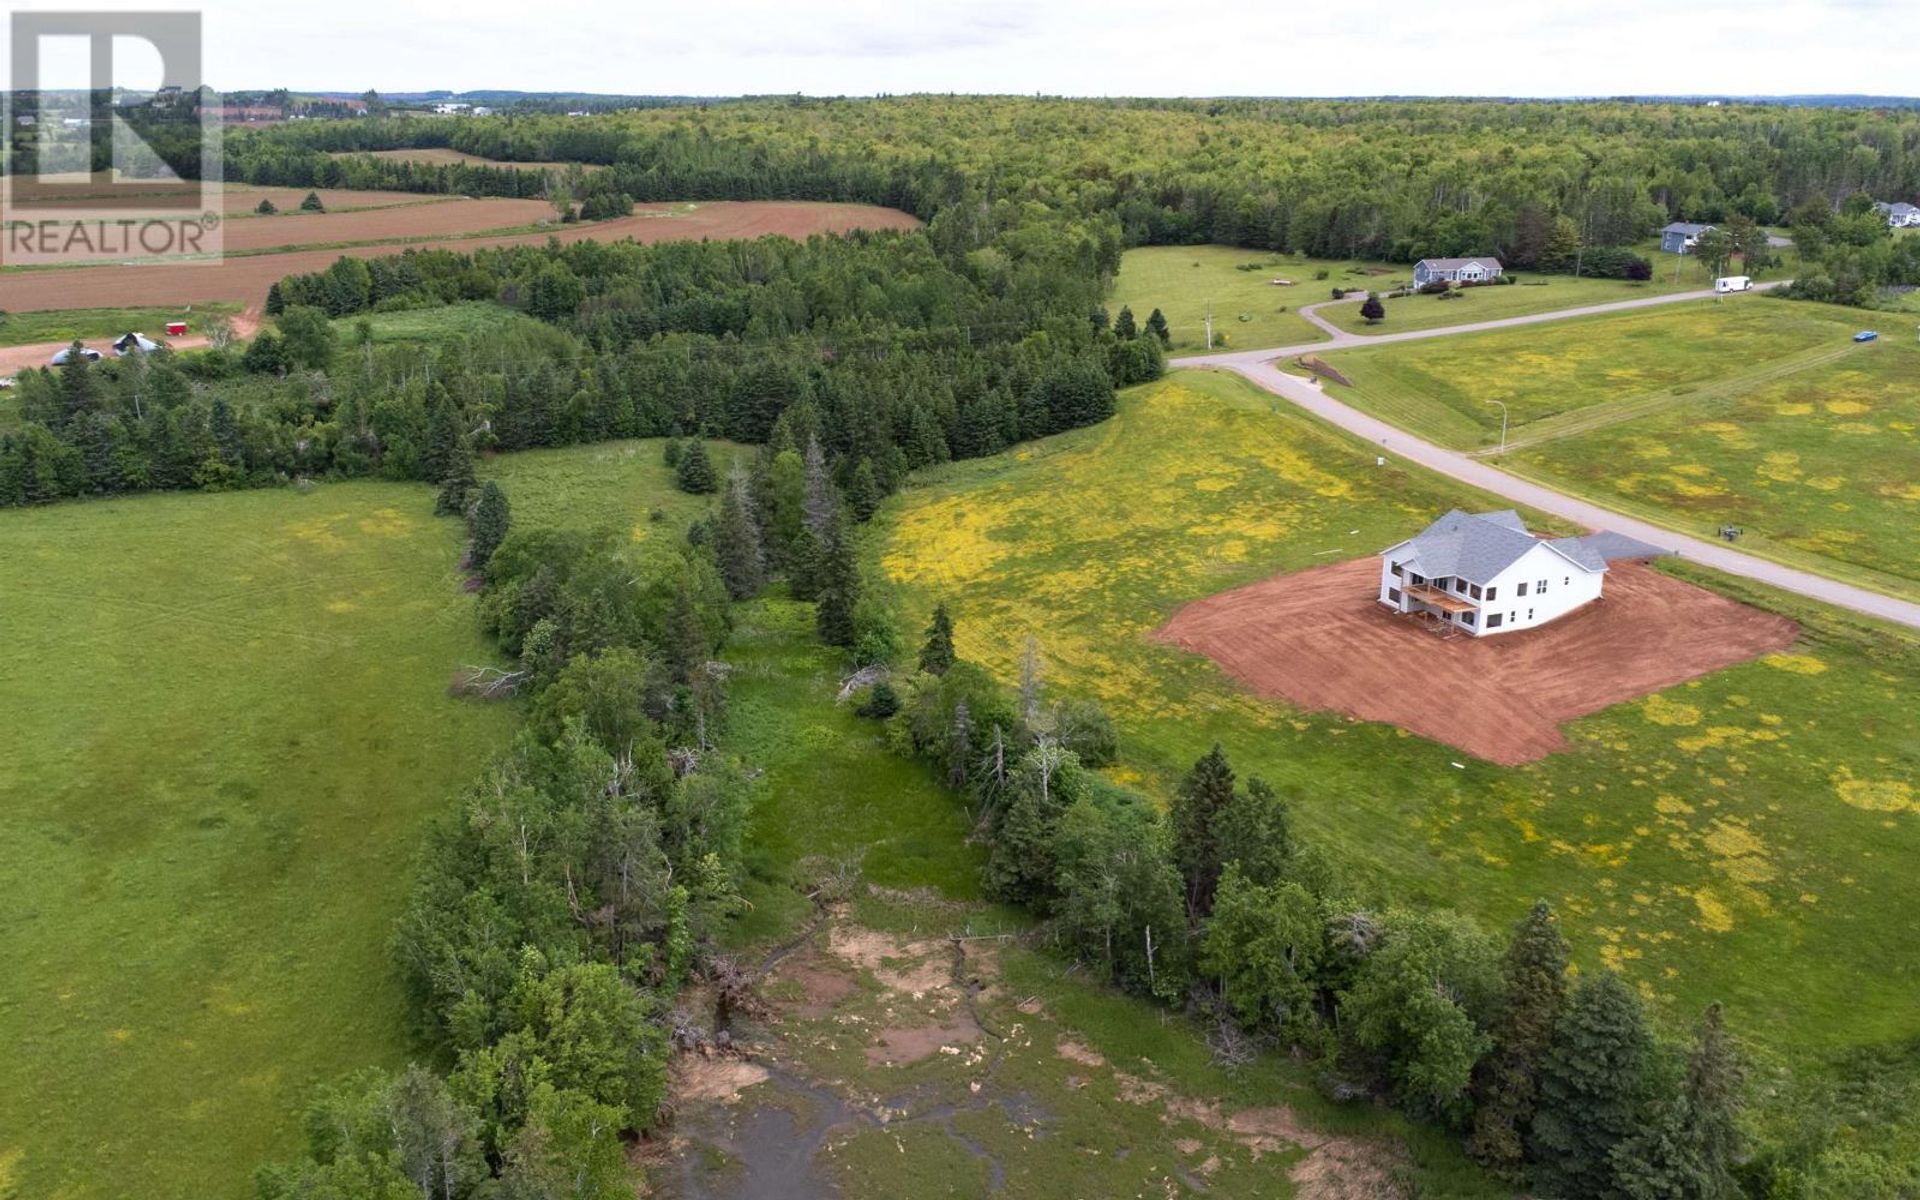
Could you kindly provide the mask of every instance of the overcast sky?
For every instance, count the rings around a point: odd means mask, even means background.
[[[983,92],[1158,96],[1415,94],[1576,95],[1651,93],[1920,93],[1920,0],[1320,0],[1214,0],[946,0],[934,4],[871,0],[649,0],[591,3],[586,0],[213,0],[203,6],[208,81],[217,87],[404,91],[493,88],[648,94]],[[130,49],[118,52],[127,86],[153,86],[152,58]],[[191,7],[134,0],[59,6],[27,0],[12,9]]]

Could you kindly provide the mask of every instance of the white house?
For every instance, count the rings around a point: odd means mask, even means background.
[[[1465,283],[1484,283],[1503,275],[1503,266],[1497,258],[1489,257],[1468,258],[1430,258],[1421,260],[1414,265],[1413,280],[1416,288],[1437,281]]]
[[[1888,225],[1893,228],[1920,227],[1920,207],[1904,202],[1876,203],[1874,209],[1886,217]]]
[[[1558,619],[1600,598],[1609,560],[1649,558],[1665,553],[1656,547],[1615,534],[1601,533],[1578,538],[1545,539],[1531,535],[1516,512],[1508,510],[1475,515],[1453,509],[1414,537],[1381,551],[1379,602],[1393,612],[1417,617],[1444,632],[1483,636],[1536,627]]]

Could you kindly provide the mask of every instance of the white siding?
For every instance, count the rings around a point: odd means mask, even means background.
[[[1492,631],[1496,634],[1539,626],[1571,612],[1601,595],[1604,572],[1588,571],[1543,543],[1512,564],[1493,581],[1494,599],[1484,605],[1486,613],[1503,613],[1502,626]],[[1519,594],[1523,583],[1527,594]]]

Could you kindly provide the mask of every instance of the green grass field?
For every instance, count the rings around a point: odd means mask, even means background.
[[[185,309],[170,307],[149,308],[52,310],[10,313],[0,320],[0,347],[116,337],[131,331],[137,331],[154,338],[160,338],[168,321],[187,321],[191,332],[197,332],[195,325],[213,315],[234,315],[240,306],[232,304],[204,304]]]
[[[336,319],[333,323],[341,347],[351,347],[356,343],[358,322],[363,319],[369,323],[375,345],[417,342],[435,343],[456,338],[497,334],[504,323],[535,320],[499,304],[475,301],[435,307]]]
[[[1299,307],[1329,298],[1331,287],[1387,286],[1384,281],[1405,277],[1407,268],[1381,264],[1320,261],[1224,246],[1143,247],[1125,252],[1108,307],[1114,315],[1128,305],[1142,324],[1156,306],[1168,320],[1173,352],[1197,352],[1205,350],[1204,318],[1210,302],[1214,320],[1215,350],[1260,348],[1325,340],[1325,333],[1297,314]],[[1274,278],[1292,279],[1294,286],[1273,286]],[[1316,281],[1315,274],[1325,270],[1329,278]]]
[[[1503,401],[1511,418],[1504,466],[1654,521],[1703,537],[1729,523],[1747,530],[1740,547],[1891,593],[1920,595],[1920,391],[1920,353],[1903,339],[1856,345],[1850,337],[1871,315],[1844,308],[1744,296],[1574,322],[1349,351],[1327,356],[1355,385],[1329,385],[1332,395],[1442,445],[1486,451],[1498,446]]]
[[[1382,300],[1387,315],[1378,325],[1369,325],[1360,315],[1358,303],[1329,304],[1317,313],[1345,331],[1360,334],[1377,334],[1434,328],[1635,299],[1711,286],[1711,281],[1690,261],[1680,283],[1675,284],[1670,273],[1645,283],[1520,272],[1518,284],[1461,289],[1449,299],[1421,294]]]
[[[1342,860],[1365,892],[1462,907],[1502,927],[1538,897],[1557,905],[1584,969],[1617,966],[1678,1027],[1711,999],[1724,999],[1770,1085],[1817,1078],[1847,1048],[1891,1045],[1920,1033],[1911,998],[1920,928],[1904,917],[1906,868],[1920,847],[1920,737],[1909,704],[1920,684],[1920,640],[1767,594],[1758,598],[1804,623],[1795,651],[1732,668],[1648,700],[1623,704],[1568,727],[1570,750],[1516,770],[1493,767],[1393,729],[1257,700],[1205,662],[1146,638],[1181,603],[1272,574],[1368,554],[1414,531],[1445,507],[1489,503],[1433,477],[1374,464],[1373,453],[1234,378],[1186,374],[1125,394],[1116,420],[992,458],[938,469],[881,511],[870,548],[911,629],[939,599],[954,610],[961,652],[1013,680],[1025,636],[1038,637],[1051,687],[1101,700],[1118,720],[1123,746],[1116,778],[1164,791],[1216,739],[1242,772],[1265,775],[1292,796],[1302,831]]]
[[[456,525],[431,517],[431,488],[350,482],[312,490],[157,496],[0,513],[0,604],[8,632],[0,653],[0,711],[7,714],[7,752],[0,756],[0,925],[8,959],[0,1034],[0,1196],[70,1200],[224,1200],[249,1195],[255,1166],[296,1146],[308,1087],[362,1066],[404,1064],[410,1047],[387,945],[425,819],[445,808],[512,727],[511,711],[447,698],[449,672],[488,655],[455,571]]]
[[[989,1023],[1014,1032],[990,1075],[1024,1105],[1047,1113],[1048,1137],[1032,1139],[969,1091],[982,1072],[942,1055],[904,1070],[866,1062],[846,1022],[888,1023],[886,997],[862,994],[833,1016],[783,1017],[756,1034],[772,1041],[776,1060],[817,1087],[865,1096],[913,1095],[916,1106],[957,1109],[950,1135],[935,1127],[856,1136],[822,1156],[832,1176],[854,1196],[971,1194],[984,1182],[984,1157],[1003,1164],[1005,1196],[1129,1195],[1143,1181],[1174,1173],[1180,1158],[1156,1109],[1120,1099],[1112,1079],[1086,1086],[1087,1068],[1052,1052],[1056,1037],[1074,1038],[1123,1067],[1180,1093],[1240,1104],[1292,1106],[1315,1130],[1391,1140],[1405,1149],[1405,1169],[1428,1197],[1504,1196],[1471,1167],[1445,1135],[1372,1108],[1334,1108],[1318,1098],[1305,1072],[1274,1055],[1233,1076],[1214,1066],[1197,1030],[1155,1008],[1086,981],[1049,955],[1007,945],[997,956],[1008,985],[981,999]],[[986,858],[963,805],[918,762],[889,751],[878,726],[833,701],[846,662],[812,634],[812,606],[785,599],[776,591],[738,608],[725,656],[733,669],[723,747],[762,775],[749,840],[748,911],[730,933],[730,945],[749,963],[802,928],[811,909],[803,892],[844,866],[859,882],[846,922],[915,938],[1025,930],[1031,918],[982,900],[978,873]],[[672,492],[657,440],[495,458],[483,472],[507,488],[520,525],[678,532],[708,501]],[[1189,1123],[1178,1128],[1222,1156],[1221,1173],[1208,1181],[1213,1195],[1270,1197],[1292,1194],[1284,1173],[1294,1154],[1255,1163],[1241,1146]],[[748,1122],[768,1104],[813,1120],[817,1094],[750,1091],[734,1119]],[[791,998],[777,981],[767,991],[776,1006]],[[715,444],[716,465],[724,465],[731,451]]]

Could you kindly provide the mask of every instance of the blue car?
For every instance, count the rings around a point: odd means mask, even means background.
[[[1855,335],[1852,340],[1857,343],[1871,342],[1877,339],[1878,335],[1877,331],[1873,331],[1869,330],[1860,332]]]

